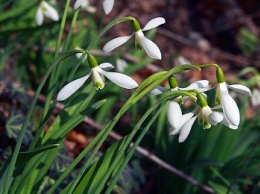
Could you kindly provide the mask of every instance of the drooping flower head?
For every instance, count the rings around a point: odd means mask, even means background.
[[[84,7],[88,12],[92,13],[96,12],[96,8],[92,6],[89,5],[89,0],[77,0],[74,5],[74,9],[76,10],[80,8],[80,7]]]
[[[81,7],[86,7],[89,12],[94,12],[97,10],[93,7],[89,6],[89,0],[77,0],[74,5],[74,9],[76,10],[80,8]],[[102,2],[103,8],[105,13],[108,14],[110,13],[114,5],[114,0],[102,0]]]
[[[224,118],[223,122],[222,123],[229,127],[233,129],[237,129],[240,121],[240,115],[238,107],[235,101],[231,96],[228,91],[228,88],[232,89],[242,94],[249,96],[251,96],[251,92],[250,89],[245,86],[237,84],[233,85],[228,85],[225,81],[224,74],[221,68],[217,67],[216,75],[218,83],[217,87],[216,96],[216,104],[221,106],[223,110]]]
[[[197,95],[197,104],[198,104],[194,110],[190,112],[183,115],[180,106],[177,102],[171,101],[169,105],[167,114],[169,122],[173,130],[170,134],[173,135],[179,134],[179,136],[178,140],[180,143],[185,141],[189,134],[194,123],[197,118],[200,125],[202,125],[204,129],[207,129],[211,127],[211,125],[215,125],[222,121],[223,119],[223,114],[219,112],[214,111],[209,107],[206,99],[204,95],[204,94],[200,93],[200,91]]]
[[[132,25],[135,32],[132,35],[119,37],[112,40],[105,44],[103,48],[104,52],[109,52],[120,46],[125,43],[134,36],[135,36],[135,45],[137,49],[144,49],[149,57],[156,59],[161,59],[161,54],[160,50],[156,44],[147,38],[145,37],[143,32],[149,30],[158,26],[165,23],[165,19],[161,17],[158,17],[151,20],[147,23],[143,29],[140,28],[140,25],[138,21],[134,18],[132,20]]]
[[[44,1],[43,0],[40,4],[39,8],[37,10],[35,18],[36,20],[37,25],[42,25],[44,17],[44,15],[49,18],[55,21],[58,21],[59,20],[59,16],[57,11],[51,6],[46,2]]]
[[[114,72],[110,72],[104,71],[115,67],[112,64],[108,63],[103,63],[99,65],[98,64],[96,59],[91,53],[87,52],[87,59],[88,63],[91,68],[91,71],[85,76],[75,80],[69,83],[63,87],[60,91],[57,96],[57,100],[60,101],[64,100],[71,96],[74,93],[85,83],[88,78],[92,75],[92,82],[96,89],[103,89],[105,85],[105,77],[112,81],[114,83],[121,87],[128,89],[132,89],[138,87],[138,84],[130,77],[126,75],[120,73]]]

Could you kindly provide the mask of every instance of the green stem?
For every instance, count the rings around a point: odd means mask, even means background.
[[[160,113],[163,107],[163,105],[155,114],[151,119],[147,125],[139,136],[136,141],[131,148],[129,152],[124,160],[117,171],[109,185],[109,186],[106,191],[105,194],[110,194],[112,191],[114,187],[114,186],[121,175],[125,167],[131,158],[135,151],[137,147],[140,143],[144,136],[145,135]]]
[[[45,104],[43,112],[42,120],[43,120],[47,113],[49,109],[51,100],[55,90],[54,89],[55,84],[56,80],[54,79],[59,75],[56,75],[57,71],[56,72],[56,68],[54,68],[52,73],[51,73],[48,90],[48,94],[46,98]],[[60,27],[59,32],[58,38],[55,50],[54,59],[56,59],[59,54],[60,47],[62,39],[62,37],[65,26],[67,15],[68,10],[69,8],[70,0],[67,0],[66,3],[65,9],[63,15]]]
[[[101,131],[104,131],[104,134],[103,132],[98,134],[96,138],[100,139],[99,140],[98,144],[96,145],[94,150],[92,152],[87,161],[83,166],[77,176],[72,183],[68,192],[66,193],[69,194],[70,194],[74,192],[74,190],[76,187],[81,178],[84,174],[86,170],[89,166],[96,154],[99,149],[103,143],[107,138],[107,137],[114,126],[121,117],[130,107],[130,105],[129,100],[128,100],[118,113],[112,120],[112,121],[108,123],[108,125]]]
[[[216,64],[204,64],[197,66],[200,68],[208,67],[212,66],[217,68],[220,67]]]
[[[74,28],[78,17],[79,11],[81,9],[76,10],[76,11],[73,16],[71,24],[66,40],[63,48],[63,52],[67,51],[68,49],[69,44],[71,39]]]
[[[126,140],[126,141],[123,146],[119,151],[116,158],[113,161],[111,165],[99,184],[98,189],[95,191],[97,194],[101,192],[102,191],[105,184],[111,175],[122,156],[125,151],[129,146],[133,138],[137,132],[140,128],[143,123],[152,112],[159,104],[160,103],[157,103],[146,111],[146,112],[140,120],[136,125],[132,131],[128,136]],[[155,118],[157,117],[160,111],[157,111],[156,117]],[[153,122],[154,120],[154,119],[152,120]]]
[[[47,79],[51,73],[54,67],[59,64],[59,62],[72,55],[78,52],[79,51],[70,51],[59,57],[53,62],[47,71],[38,87],[32,100],[31,104],[27,113],[20,132],[14,151],[12,157],[10,164],[5,182],[4,188],[3,190],[3,194],[7,194],[10,186],[12,182],[12,176],[14,171],[15,163],[16,163],[19,152],[26,130],[27,127],[32,114],[39,95]]]

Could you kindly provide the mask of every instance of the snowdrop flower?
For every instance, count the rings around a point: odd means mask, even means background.
[[[103,7],[105,14],[109,14],[111,11],[114,5],[114,0],[103,0]]]
[[[232,89],[238,92],[247,96],[251,96],[251,92],[250,89],[245,86],[237,84],[233,85],[229,85],[225,82],[223,70],[219,67],[217,69],[216,75],[218,82],[216,94],[216,103],[222,107],[224,116],[222,123],[232,129],[237,129],[240,121],[240,115],[238,107],[235,101],[231,96],[228,91],[228,88]]]
[[[197,90],[201,92],[204,92],[208,90],[209,89],[208,87],[209,81],[207,80],[200,80],[192,83],[188,86],[184,88],[181,88],[177,86],[177,82],[175,77],[173,76],[172,76],[169,78],[170,91],[179,90],[185,90],[183,91],[192,90]],[[161,86],[156,86],[154,89],[149,92],[149,95],[158,95],[163,93],[169,91],[169,89],[166,88]]]
[[[137,49],[145,48],[144,49],[149,57],[156,59],[161,59],[161,54],[160,50],[156,44],[150,40],[145,37],[143,32],[149,30],[158,26],[165,23],[165,19],[161,17],[158,17],[151,20],[147,23],[143,29],[140,28],[140,24],[134,17],[132,21],[133,27],[135,31],[132,35],[119,37],[112,40],[105,44],[103,48],[104,52],[109,52],[120,46],[125,43],[134,36],[135,36],[135,45]]]
[[[258,89],[254,89],[252,93],[252,99],[251,100],[253,108],[254,107],[256,107],[260,105],[260,91]]]
[[[92,76],[93,85],[97,88],[95,89],[103,89],[105,85],[105,77],[109,79],[114,83],[124,88],[128,89],[132,89],[138,87],[138,84],[130,77],[126,75],[119,73],[114,72],[110,72],[104,71],[108,69],[114,68],[112,64],[108,63],[103,63],[99,65],[98,65],[96,60],[94,56],[92,54],[88,53],[87,54],[87,60],[91,68],[91,71],[85,76],[75,80],[69,83],[63,87],[60,91],[57,96],[57,100],[60,101],[64,100],[71,96],[74,93],[85,83],[88,78],[89,78],[91,74]]]
[[[36,13],[36,17],[35,17],[37,25],[42,25],[43,21],[44,15],[49,18],[55,21],[58,21],[59,20],[59,16],[56,10],[46,2],[44,1],[43,0],[40,4],[40,5]]]
[[[128,66],[127,62],[126,61],[121,59],[117,59],[116,61],[117,67],[117,69],[119,72],[123,72]]]
[[[223,120],[223,116],[224,115],[219,112],[213,111],[212,110],[208,105],[205,97],[202,93],[198,93],[197,95],[197,99],[198,105],[192,112],[182,115],[182,112],[180,107],[178,103],[174,101],[170,102],[167,113],[167,117],[170,124],[173,129],[173,131],[169,134],[174,135],[179,134],[179,136],[178,140],[180,143],[185,141],[188,136],[195,121],[198,117],[199,123],[199,124],[203,125],[203,129],[207,129],[211,127],[211,125],[215,125]]]
[[[77,60],[78,59],[84,54],[82,53],[77,53],[76,56]],[[83,49],[77,46],[76,48],[75,46],[75,50],[83,50]],[[86,55],[82,61],[85,61],[87,59],[87,55]]]
[[[95,13],[96,12],[96,8],[92,6],[89,5],[89,0],[77,0],[74,5],[74,9],[76,10],[80,8],[81,7],[87,8],[86,9],[87,11],[91,13]]]
[[[177,61],[179,65],[186,64],[191,64],[191,62],[186,58],[180,55],[180,56],[177,57]]]

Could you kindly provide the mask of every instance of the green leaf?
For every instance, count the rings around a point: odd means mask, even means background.
[[[75,190],[74,193],[95,193],[102,179],[105,175],[116,157],[118,156],[117,154],[124,145],[127,138],[126,136],[119,141],[112,145],[101,157],[87,172],[84,176],[79,184]],[[123,160],[126,156],[127,150],[125,150],[125,152],[119,157],[121,158],[118,162],[118,166],[114,169],[114,173],[118,169]],[[62,192],[66,194],[66,190],[70,187],[69,186]]]
[[[6,127],[6,132],[8,137],[17,140],[19,135],[25,118],[23,114],[20,112],[18,112],[12,111],[8,119],[7,118]],[[29,125],[28,124],[25,134],[25,138],[23,138],[23,144],[28,146],[31,142],[33,137],[32,134],[32,127]]]

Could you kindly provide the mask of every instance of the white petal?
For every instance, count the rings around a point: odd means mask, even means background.
[[[260,91],[258,89],[254,89],[252,93],[252,96],[251,100],[253,107],[255,107],[259,105],[260,105]]]
[[[223,114],[223,113],[213,111],[212,114],[211,113],[208,117],[209,122],[211,125],[215,125],[222,121],[224,117]]]
[[[108,63],[102,63],[98,66],[104,70],[109,70],[114,68],[114,66],[112,64]]]
[[[208,86],[209,82],[208,80],[200,80],[198,81],[197,81],[193,83],[192,83],[188,86],[184,88],[179,88],[183,90],[188,90],[195,89],[204,88]]]
[[[179,133],[180,132],[180,128],[176,129],[177,128],[171,128],[172,130],[170,133],[170,135],[175,135]]]
[[[157,86],[149,92],[149,95],[152,95],[150,96],[154,95],[158,95],[163,93],[167,91],[168,91],[168,89],[161,86]]]
[[[103,74],[100,73],[100,68],[98,67],[94,67],[96,68],[92,68],[92,78],[93,84],[97,90],[99,89],[103,89],[105,85],[105,80]]]
[[[130,77],[126,75],[120,73],[114,72],[108,72],[104,71],[100,68],[99,67],[99,72],[102,74],[114,83],[121,87],[128,89],[132,89],[138,87],[138,85],[135,80],[134,80]]]
[[[144,36],[143,32],[140,30],[137,32],[136,33],[140,41],[142,46],[148,55],[150,57],[155,59],[159,59],[160,61],[161,57],[161,53],[160,50],[156,44]]]
[[[233,84],[235,85],[227,85],[228,87],[242,94],[247,96],[251,96],[252,95],[250,89],[247,87],[243,85],[237,84]]]
[[[76,10],[81,6],[83,5],[84,2],[85,4],[86,0],[77,0],[74,5],[74,9]]]
[[[160,25],[165,23],[165,19],[161,17],[156,17],[158,18],[155,18],[149,21],[142,30],[142,31],[146,31],[156,27]]]
[[[224,116],[224,118],[221,123],[232,129],[236,130],[238,127],[239,126],[232,125]]]
[[[180,129],[181,127],[181,122],[180,122],[182,118],[182,112],[180,106],[177,102],[171,101],[169,104],[167,112],[167,117],[169,122],[172,127],[176,129]]]
[[[43,21],[43,14],[41,6],[38,7],[40,8],[38,8],[36,13],[36,17],[35,17],[37,25],[40,25],[38,26],[42,25]]]
[[[107,43],[105,45],[103,48],[104,53],[105,52],[109,52],[120,46],[129,40],[133,35],[133,34],[129,36],[124,36],[113,39]]]
[[[114,0],[103,0],[103,8],[105,13],[108,14],[110,13],[114,5]]]
[[[62,101],[68,98],[69,97],[79,89],[84,83],[88,78],[89,77],[91,73],[90,73],[85,76],[81,78],[75,80],[69,83],[62,88],[59,92],[57,96],[57,101]]]
[[[236,103],[232,97],[227,93],[223,95],[222,96],[221,105],[222,105],[224,116],[230,123],[231,124],[235,126],[238,126],[240,121],[240,115],[238,107]]]
[[[193,112],[189,112],[189,113],[184,114],[181,119],[181,123],[180,121],[182,127],[188,120],[189,120],[193,117],[194,113]]]
[[[128,66],[127,62],[126,61],[121,59],[117,59],[116,61],[117,67],[117,69],[119,72],[123,72]]]
[[[42,2],[42,6],[44,6],[46,10],[44,12],[43,10],[44,15],[47,15],[45,16],[55,21],[58,21],[59,19],[59,17],[58,13],[54,8],[44,1]]]
[[[192,118],[186,122],[183,126],[180,131],[180,134],[178,140],[180,143],[184,142],[188,136],[191,130],[192,126],[194,123],[197,117],[198,116],[196,116]]]

